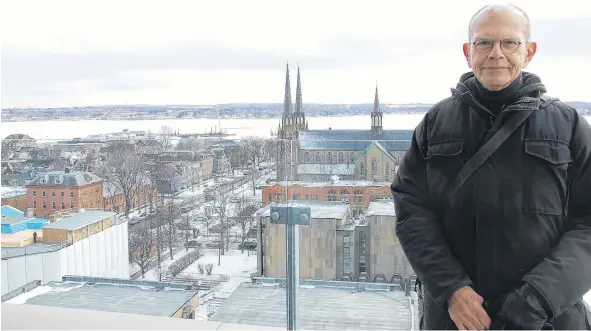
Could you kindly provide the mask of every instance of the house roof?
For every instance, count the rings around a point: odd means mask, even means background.
[[[66,187],[77,186],[75,187],[84,186],[104,180],[89,172],[73,172],[57,171],[53,171],[37,175],[34,179],[33,178],[27,186],[68,186]]]
[[[384,130],[381,135],[375,135],[369,130],[307,130],[305,131],[300,131],[298,137],[301,150],[341,150],[352,151],[365,150],[374,141],[379,141],[382,146],[389,151],[404,151],[408,149],[412,138],[413,130]]]
[[[84,211],[62,219],[60,219],[55,222],[43,226],[44,229],[57,229],[71,231],[75,230],[94,223],[100,220],[116,215],[117,214],[113,212],[101,211]]]
[[[24,212],[21,211],[13,207],[8,205],[5,205],[1,207],[1,214],[3,217],[6,216],[24,216]]]
[[[298,164],[297,170],[298,174],[319,175],[354,175],[355,171],[355,164]]]

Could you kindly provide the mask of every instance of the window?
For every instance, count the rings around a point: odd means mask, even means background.
[[[56,208],[56,202],[54,201],[52,201],[52,209],[55,210]]]
[[[37,208],[37,204],[36,201],[33,201],[33,208],[36,209]]]
[[[330,201],[336,201],[336,191],[332,189],[328,191],[327,200]]]
[[[72,192],[70,192],[70,198],[73,198],[74,197],[74,193]]]
[[[320,163],[321,161],[320,154],[321,153],[317,152],[316,151],[315,162]]]
[[[307,163],[309,162],[309,156],[310,158],[309,152],[305,152],[304,155],[304,162]]]
[[[385,181],[389,181],[389,176],[390,170],[389,165],[387,162],[385,165],[384,175],[385,177]]]
[[[46,197],[46,192],[44,191],[42,191],[42,197]]]
[[[329,152],[327,156],[328,158],[328,163],[332,163],[332,158],[333,160],[332,155],[332,153]]]
[[[345,275],[349,273],[350,273],[350,237],[347,235],[343,237],[343,274]]]
[[[340,152],[338,158],[338,163],[344,163],[344,156],[343,152]]]
[[[363,178],[365,177],[365,167],[363,162],[361,162],[360,165],[360,177]]]
[[[42,209],[46,209],[46,203],[44,200],[42,203]]]
[[[36,191],[32,191],[32,196],[35,197],[36,197]]]
[[[70,202],[70,209],[74,209],[74,203],[72,202]]]
[[[63,200],[61,203],[61,209],[65,209],[65,203]]]
[[[366,233],[360,230],[359,235],[359,273],[366,272],[367,272],[366,261]]]
[[[63,191],[61,192],[60,193],[61,197],[65,197],[63,196],[65,195]]]
[[[52,197],[55,197],[55,191],[52,191],[51,194]]]
[[[377,174],[377,162],[375,158],[373,158],[371,162],[371,168],[372,176],[372,180]]]

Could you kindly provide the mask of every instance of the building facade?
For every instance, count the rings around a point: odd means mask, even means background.
[[[2,295],[23,286],[28,283],[39,280],[43,284],[53,281],[59,282],[66,275],[103,277],[129,279],[129,270],[128,223],[123,219],[116,219],[115,213],[99,211],[87,211],[71,215],[42,226],[41,230],[36,230],[39,234],[36,242],[27,241],[20,247],[2,247],[2,262],[1,266],[2,278]],[[19,232],[10,236],[20,236]]]
[[[400,279],[414,275],[413,270],[395,234],[395,224],[394,205],[392,201],[380,201],[370,202],[366,216],[358,219],[352,217],[349,205],[340,201],[328,202],[306,202],[298,201],[297,204],[311,207],[311,226],[298,226],[299,236],[299,270],[301,279],[326,280],[345,280],[390,283],[397,283]],[[284,278],[286,273],[285,225],[270,223],[270,206],[286,204],[273,203],[256,212],[258,241],[257,250],[257,276]]]
[[[347,203],[350,207],[353,218],[364,214],[370,202],[385,199],[392,199],[389,182],[354,181],[352,180],[340,180],[338,181],[319,182],[307,181],[300,181],[290,182],[284,181],[270,184],[262,185],[262,205],[265,206],[273,202],[279,203],[287,201],[310,201],[314,202],[327,201],[339,201]]]
[[[67,170],[65,171],[57,171],[38,174],[30,183],[26,185],[27,191],[27,206],[33,210],[34,216],[41,217],[46,217],[58,211],[83,208],[88,209],[103,209],[103,180],[97,176],[89,172],[72,172]]]

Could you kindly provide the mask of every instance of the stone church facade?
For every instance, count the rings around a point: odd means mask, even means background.
[[[370,114],[370,128],[366,130],[309,130],[303,107],[300,73],[298,66],[297,79],[295,110],[292,109],[289,68],[287,66],[286,75],[284,105],[284,110],[278,132],[279,145],[278,152],[278,180],[307,181],[326,181],[336,176],[343,180],[392,181],[398,165],[409,145],[412,138],[413,130],[383,130],[383,113],[380,108],[377,85],[376,87],[373,108]]]

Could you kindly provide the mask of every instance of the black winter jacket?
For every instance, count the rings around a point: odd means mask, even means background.
[[[462,82],[473,75],[465,73],[451,96],[432,107],[415,130],[411,144],[402,161],[391,188],[397,216],[396,232],[404,251],[425,290],[423,329],[447,329],[456,327],[448,315],[447,302],[453,292],[466,285],[471,286],[488,302],[496,302],[521,282],[526,282],[537,290],[551,311],[550,323],[557,329],[576,329],[587,328],[582,296],[591,289],[591,128],[587,121],[572,108],[556,99],[540,107],[540,96],[545,90],[538,77],[529,73],[522,73],[524,82],[516,102],[506,106],[497,118],[477,102]],[[499,148],[460,189],[447,208],[441,198],[443,190],[467,160],[479,149],[486,131],[503,123],[515,113],[532,107],[537,110]]]

